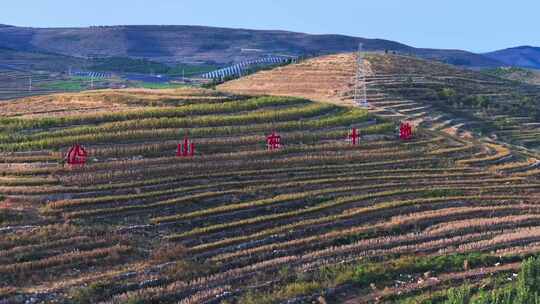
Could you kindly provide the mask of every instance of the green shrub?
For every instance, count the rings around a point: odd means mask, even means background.
[[[70,297],[74,303],[79,304],[88,304],[95,303],[106,296],[109,291],[110,293],[111,289],[108,283],[101,281],[91,283],[91,284],[86,287],[77,288],[71,291]]]
[[[321,285],[317,282],[294,282],[287,285],[281,290],[280,294],[283,299],[286,299],[296,297],[300,295],[307,295],[315,292],[321,288]]]
[[[523,262],[519,273],[517,282],[504,287],[495,289],[490,292],[480,291],[471,299],[471,288],[466,285],[459,288],[454,288],[449,290],[446,295],[447,299],[445,303],[450,304],[540,304],[540,257],[532,257]]]
[[[471,299],[471,290],[470,286],[466,285],[463,286],[459,288],[451,288],[448,292],[448,296],[447,294],[448,299],[443,303],[448,304],[458,304],[469,303]]]

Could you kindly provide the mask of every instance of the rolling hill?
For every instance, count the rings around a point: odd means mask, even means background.
[[[540,47],[524,46],[519,46],[521,47],[510,48],[484,54],[486,56],[493,59],[503,63],[509,66],[515,66],[529,68],[540,69]]]
[[[43,52],[27,51],[16,50],[11,48],[0,47],[0,69],[5,70],[29,72],[32,71],[65,71],[70,67],[77,69],[83,68],[90,65],[86,60],[69,56]]]
[[[388,40],[360,38],[340,35],[314,35],[283,31],[271,31],[221,28],[197,26],[105,26],[81,28],[33,28],[4,26],[0,28],[0,47],[22,51],[54,53],[75,57],[126,57],[143,58],[166,63],[209,63],[226,64],[259,57],[265,54],[305,55],[339,53],[356,50],[360,41],[366,50],[388,50],[412,54],[455,64],[475,67],[498,66],[502,64],[498,61],[484,56],[464,51],[454,50],[421,49]]]

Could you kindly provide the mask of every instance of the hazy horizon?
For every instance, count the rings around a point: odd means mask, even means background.
[[[337,34],[351,36],[392,40],[412,46],[422,48],[461,49],[480,53],[525,45],[540,46],[540,40],[535,32],[537,27],[536,16],[540,4],[529,0],[520,0],[509,3],[471,3],[465,0],[447,1],[436,3],[425,0],[414,0],[406,3],[395,0],[386,0],[375,3],[360,3],[350,0],[335,1],[331,3],[319,1],[299,1],[292,3],[282,0],[268,1],[259,3],[243,0],[212,3],[208,1],[184,1],[162,0],[149,4],[143,0],[127,1],[114,1],[96,0],[91,2],[83,1],[52,0],[44,3],[25,0],[3,4],[4,15],[0,23],[15,26],[40,27],[75,27],[129,25],[187,25],[264,30],[279,30],[317,34]]]

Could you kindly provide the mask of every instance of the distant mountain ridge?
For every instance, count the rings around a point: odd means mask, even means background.
[[[504,63],[505,65],[522,67],[529,68],[540,69],[540,47],[526,46],[520,46],[518,47],[510,48],[492,52],[484,54],[486,56],[493,59]]]
[[[6,26],[0,26],[0,47],[27,52],[35,52],[52,53],[81,58],[96,57],[123,57],[142,58],[165,63],[207,63],[228,64],[256,58],[266,54],[303,55],[317,55],[355,51],[359,43],[363,43],[364,49],[372,51],[382,51],[386,50],[412,54],[425,58],[437,60],[457,65],[472,67],[494,67],[504,65],[500,60],[479,54],[458,50],[423,49],[384,39],[371,39],[339,35],[316,35],[286,31],[237,29],[197,26],[155,26],[136,25],[132,26],[102,26],[78,28],[37,28]]]

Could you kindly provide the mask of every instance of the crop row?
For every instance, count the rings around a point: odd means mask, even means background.
[[[249,241],[300,229],[312,227],[325,223],[334,223],[356,217],[365,216],[371,213],[394,209],[409,206],[416,206],[447,202],[460,201],[480,202],[486,200],[520,200],[528,198],[530,196],[519,196],[515,195],[511,196],[498,195],[496,196],[474,195],[468,195],[466,196],[454,196],[412,199],[408,200],[398,200],[382,202],[370,207],[361,207],[346,210],[339,214],[330,215],[311,219],[305,219],[294,222],[290,224],[274,227],[260,231],[251,235],[245,235],[226,239],[222,239],[215,242],[202,244],[190,249],[195,252],[201,252],[221,247]],[[316,238],[320,237],[323,239],[331,237],[345,236],[367,230],[363,227],[343,231],[338,235],[331,233],[327,235],[316,236]],[[279,244],[269,245],[273,248],[280,248]],[[301,238],[295,241],[299,243],[304,242]],[[289,244],[284,242],[283,247],[289,247]]]
[[[359,169],[367,167],[363,164],[351,164],[341,165],[324,165],[302,166],[255,170],[228,170],[224,172],[213,172],[201,174],[173,175],[167,177],[149,178],[144,180],[118,183],[110,183],[94,185],[88,185],[81,187],[73,187],[65,188],[65,191],[73,192],[82,191],[103,191],[120,190],[130,188],[136,188],[175,183],[184,182],[201,178],[211,178],[217,181],[234,176],[235,178],[250,179],[262,176],[269,175],[274,177],[294,175],[298,177],[303,176],[311,176],[315,177],[324,176],[335,174],[349,174],[345,172],[355,172]],[[380,169],[362,170],[362,176],[390,176],[393,174],[403,175],[410,174],[432,174],[439,173],[440,175],[465,173],[466,174],[481,174],[470,168],[465,167],[445,168],[398,168],[399,161],[393,169]],[[63,179],[64,184],[70,181],[67,179]],[[96,200],[101,200],[101,197],[96,197]],[[107,196],[102,198],[107,201]],[[317,172],[325,172],[324,175]]]
[[[295,98],[273,97],[259,97],[246,100],[228,101],[220,103],[203,103],[191,104],[174,107],[155,107],[133,110],[126,110],[113,113],[102,113],[96,114],[92,113],[59,117],[35,118],[2,118],[0,121],[3,127],[11,130],[24,129],[64,127],[72,125],[91,124],[95,124],[108,122],[129,120],[142,119],[154,117],[178,117],[192,115],[219,114],[224,114],[257,109],[270,106],[289,106],[305,104],[306,100]]]
[[[235,204],[230,204],[183,214],[156,218],[152,220],[157,223],[185,220],[197,217],[202,217],[256,207],[259,207],[274,204],[278,204],[301,199],[306,203],[309,197],[319,197],[330,194],[335,195],[344,191],[348,192],[352,190],[361,190],[366,191],[374,189],[378,189],[413,186],[462,184],[499,183],[500,179],[468,180],[461,180],[449,181],[448,178],[453,176],[445,176],[445,180],[436,182],[432,178],[437,178],[441,176],[408,176],[398,176],[386,178],[377,178],[373,179],[373,183],[365,183],[371,179],[360,177],[338,178],[333,179],[311,180],[298,182],[274,183],[272,185],[259,187],[248,186],[246,191],[252,192],[276,189],[274,188],[284,189],[289,187],[296,188],[303,188],[307,186],[318,185],[324,186],[326,188],[304,192],[296,192],[289,194],[284,194],[269,198]],[[382,183],[387,179],[396,179],[397,182]],[[332,187],[345,184],[350,185],[346,187]],[[513,178],[505,181],[517,181]],[[357,184],[360,186],[350,187]],[[421,180],[426,179],[426,181]]]
[[[226,191],[210,192],[200,193],[189,196],[171,199],[154,203],[142,205],[134,205],[112,208],[94,209],[79,211],[69,212],[65,214],[66,217],[71,218],[102,215],[112,215],[120,213],[135,211],[141,211],[151,209],[175,206],[176,205],[183,205],[192,204],[203,199],[213,198],[242,193],[241,191],[228,190]]]
[[[335,107],[324,104],[305,104],[304,106],[274,110],[257,110],[243,113],[226,115],[211,114],[211,115],[180,117],[166,117],[137,119],[125,121],[105,123],[97,126],[80,126],[30,135],[19,140],[24,141],[29,141],[42,139],[69,136],[78,136],[96,133],[102,133],[126,130],[155,129],[211,127],[233,125],[241,125],[271,121],[284,121],[302,117],[307,117],[319,115],[323,115],[328,112],[338,110]]]
[[[395,216],[386,221],[367,224],[361,226],[338,230],[331,231],[324,234],[318,234],[308,237],[293,239],[289,241],[279,243],[275,242],[270,244],[219,255],[212,258],[215,261],[237,260],[241,257],[251,257],[258,253],[261,254],[273,253],[286,254],[287,250],[291,250],[298,253],[302,246],[316,243],[320,246],[324,243],[332,244],[334,240],[356,235],[365,235],[371,237],[365,241],[373,241],[379,244],[387,242],[390,247],[388,232],[394,231],[399,234],[394,238],[400,238],[400,234],[407,225],[413,224],[416,226],[421,226],[430,225],[430,222],[437,220],[444,220],[445,217],[465,216],[488,211],[490,208],[494,208],[494,212],[498,211],[517,210],[524,210],[519,206],[503,206],[481,207],[461,207],[457,208],[453,207],[411,214],[403,217]],[[444,237],[458,235],[464,235],[465,231],[458,233],[454,233],[450,231],[444,231],[438,232],[427,230],[434,236]],[[381,243],[380,238],[373,236],[377,232],[383,236]],[[490,229],[495,229],[498,227],[492,226],[484,226]],[[477,227],[479,230],[466,231],[469,232],[479,232],[481,227]],[[448,200],[448,205],[452,206],[452,201]],[[497,204],[503,204],[501,201]],[[459,211],[454,214],[453,211]]]
[[[181,187],[168,183],[162,186],[165,190],[146,191],[142,193],[111,195],[51,202],[47,206],[54,209],[77,206],[89,206],[113,202],[117,203],[125,201],[145,199],[146,198],[158,198],[159,196],[175,194],[184,195],[191,191],[215,188],[225,188],[230,190],[233,187],[252,188],[258,185],[271,185],[275,187],[298,187],[311,185],[324,184],[329,185],[331,184],[353,182],[366,182],[389,181],[393,180],[402,181],[403,185],[411,180],[432,179],[466,178],[473,177],[479,178],[488,175],[482,172],[475,172],[435,174],[431,173],[415,174],[393,174],[365,176],[368,172],[364,172],[364,176],[356,177],[354,171],[340,173],[314,173],[298,175],[290,178],[284,182],[280,181],[281,176],[273,177],[260,174],[255,178],[251,178],[247,180],[229,181],[206,184],[202,185],[186,186]],[[519,177],[514,177],[506,181],[518,181],[524,179]],[[149,184],[154,188],[159,184],[156,183]],[[192,180],[196,180],[195,176]]]
[[[141,130],[133,130],[125,131],[125,129],[120,130],[110,133],[95,133],[76,136],[54,137],[40,140],[12,143],[8,143],[0,145],[0,149],[7,151],[20,151],[24,150],[57,148],[64,147],[76,142],[80,142],[88,144],[97,143],[116,142],[121,141],[178,139],[183,133],[178,131],[178,127],[191,127],[185,121],[174,128],[168,128]],[[306,117],[302,113],[291,114],[287,117],[270,115],[264,118],[255,118],[261,121],[271,122],[274,128],[282,131],[303,129],[310,130],[349,124],[367,119],[364,111],[350,111],[342,115],[321,118],[310,120],[297,120]],[[267,122],[263,124],[241,125],[222,125],[211,127],[189,129],[190,135],[194,137],[204,137],[205,135],[222,136],[255,132],[268,131],[270,128]],[[385,131],[392,125],[386,124],[377,125],[377,129],[371,131]],[[246,124],[249,122],[240,120],[239,123]],[[220,119],[227,120],[227,118],[221,118]]]
[[[26,229],[3,235],[0,239],[0,250],[7,250],[19,246],[24,246],[34,244],[39,244],[45,241],[49,241],[58,240],[70,237],[75,237],[81,235],[81,229],[75,226],[66,224],[52,224],[54,225],[49,225],[37,227],[29,227],[32,229]]]
[[[91,260],[105,257],[114,254],[124,254],[131,250],[130,247],[122,245],[116,245],[112,247],[100,248],[88,251],[76,251],[63,254],[39,260],[0,266],[0,274],[11,274],[16,273],[16,274],[49,268],[51,267],[70,264],[79,261]]]
[[[213,225],[194,229],[183,233],[170,235],[168,238],[173,240],[196,236],[197,235],[210,233],[227,229],[236,228],[242,226],[251,225],[257,223],[272,221],[285,218],[289,218],[304,215],[315,212],[319,212],[328,209],[337,207],[341,205],[352,203],[356,203],[370,199],[409,194],[416,193],[424,193],[436,190],[440,191],[453,190],[486,190],[507,189],[507,186],[489,186],[485,187],[445,187],[437,188],[433,187],[427,188],[412,188],[379,192],[371,194],[343,197],[328,201],[321,204],[306,208],[286,212],[254,217],[237,221]],[[539,185],[515,185],[516,188],[531,188],[533,189]],[[348,217],[358,212],[358,210],[349,212]],[[379,205],[374,208],[382,208]]]

